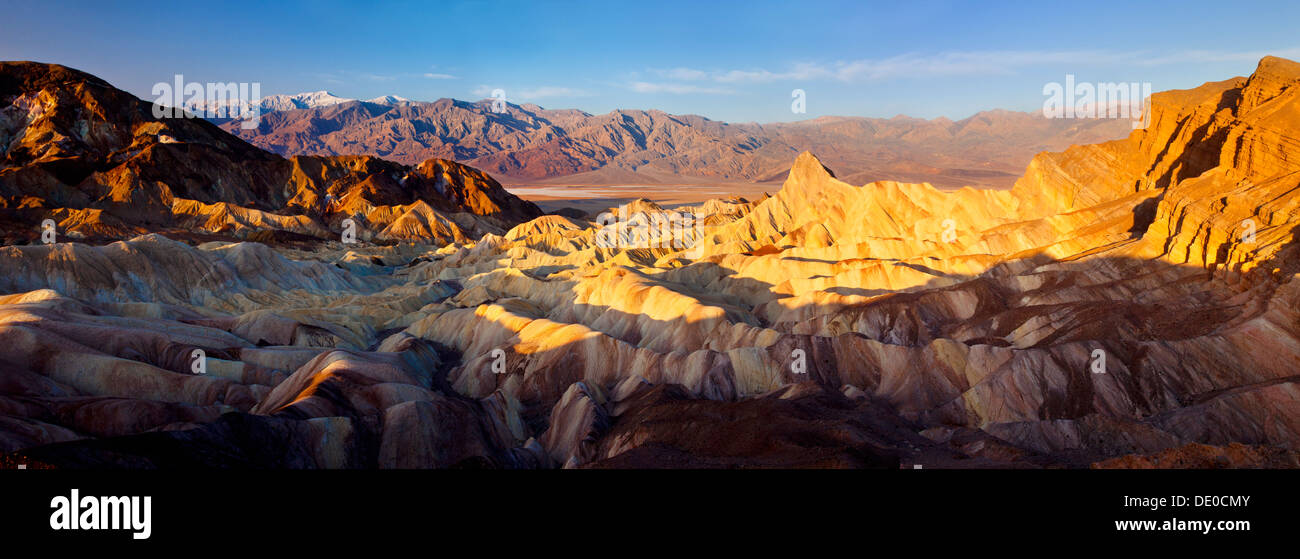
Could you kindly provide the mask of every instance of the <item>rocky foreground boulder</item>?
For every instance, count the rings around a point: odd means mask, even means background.
[[[842,182],[810,152],[798,156],[782,189],[771,198],[668,209],[637,202],[623,213],[640,217],[630,226],[547,215],[495,233],[403,244],[275,246],[221,239],[195,246],[152,233],[111,243],[4,247],[0,259],[0,449],[17,459],[58,467],[595,467],[1295,467],[1300,443],[1300,252],[1300,156],[1300,64],[1270,57],[1251,76],[1153,96],[1151,125],[1126,139],[1038,155],[1013,189],[940,191],[927,184]],[[422,206],[410,227],[435,226]],[[651,230],[666,222],[691,226]]]

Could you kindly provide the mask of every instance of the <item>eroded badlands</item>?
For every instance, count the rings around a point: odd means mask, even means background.
[[[1122,140],[1037,155],[1013,189],[939,191],[927,184],[841,182],[809,152],[797,157],[780,192],[761,200],[730,199],[668,210],[640,201],[627,210],[647,216],[690,211],[700,225],[685,241],[656,247],[606,246],[599,222],[533,212],[485,176],[447,162],[408,168],[355,159],[268,159],[266,170],[295,185],[278,207],[211,208],[215,201],[181,197],[166,181],[94,174],[121,201],[148,183],[159,226],[83,199],[81,208],[63,209],[90,185],[67,186],[64,201],[33,207],[22,187],[58,174],[31,164],[3,175],[9,218],[38,233],[28,215],[58,213],[62,230],[85,226],[87,212],[119,212],[122,241],[10,244],[0,255],[0,450],[36,463],[64,467],[901,467],[1137,467],[1300,466],[1300,253],[1300,64],[1269,57],[1251,76],[1153,96],[1151,126]],[[447,184],[473,184],[472,195],[429,204],[398,187],[411,180],[444,197]],[[372,226],[357,245],[330,240],[348,215]],[[33,122],[7,108],[9,131]],[[197,236],[248,229],[243,240]]]

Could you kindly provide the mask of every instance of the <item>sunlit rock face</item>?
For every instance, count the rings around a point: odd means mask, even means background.
[[[798,155],[780,192],[761,200],[731,200],[667,209],[639,200],[592,222],[560,216],[527,216],[483,174],[442,161],[406,169],[406,182],[423,180],[433,191],[409,198],[370,170],[394,165],[371,158],[298,158],[287,164],[288,184],[353,184],[340,190],[290,189],[282,206],[317,209],[277,213],[236,199],[180,203],[187,213],[142,213],[194,223],[233,220],[256,232],[273,228],[310,237],[345,213],[386,225],[358,242],[171,238],[140,216],[111,211],[77,185],[47,188],[75,223],[93,223],[116,242],[10,245],[0,253],[0,450],[54,466],[121,467],[229,466],[362,468],[789,467],[1295,467],[1300,442],[1300,263],[1295,237],[1300,218],[1300,65],[1266,57],[1252,76],[1154,95],[1149,126],[1122,140],[1037,155],[1012,190],[938,190],[927,184],[844,182],[811,153]],[[0,172],[1,184],[21,194],[49,179],[26,159]],[[13,197],[10,216],[45,206]],[[464,211],[449,215],[438,204],[453,202]],[[237,142],[203,126],[219,142]]]
[[[258,234],[264,240],[280,238],[341,239],[345,228],[361,239],[394,242],[417,240],[441,244],[497,233],[542,214],[534,205],[512,196],[484,172],[446,160],[432,159],[408,166],[369,156],[283,158],[253,146],[198,118],[154,118],[152,105],[83,72],[56,65],[27,62],[0,62],[0,206],[2,230],[10,242],[37,239],[45,220],[52,220],[63,240],[105,241],[148,232],[167,232],[184,237],[242,239]]]

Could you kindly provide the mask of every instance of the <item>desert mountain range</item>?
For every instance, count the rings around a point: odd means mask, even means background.
[[[37,467],[524,468],[587,467],[1300,467],[1300,162],[1300,63],[1267,56],[1252,75],[1153,95],[1150,126],[1120,139],[1036,154],[1011,189],[939,189],[931,184],[878,180],[859,184],[812,151],[789,156],[780,191],[762,200],[722,199],[669,211],[642,200],[623,208],[652,224],[692,218],[690,230],[649,231],[540,212],[506,192],[486,172],[438,158],[411,165],[360,155],[279,157],[194,119],[151,119],[148,104],[74,69],[29,63],[0,64],[0,208],[7,239],[0,260],[0,453]],[[335,240],[340,219],[359,220],[370,239],[346,246]],[[754,154],[711,158],[724,174],[762,167]],[[42,243],[39,224],[47,218],[85,239]],[[367,103],[345,103],[321,110],[370,114]],[[553,141],[582,153],[587,147],[557,133]],[[607,158],[644,151],[635,141]],[[619,113],[578,119],[637,120]],[[675,116],[644,114],[669,128]],[[533,161],[548,169],[554,149]]]
[[[29,238],[36,229],[29,227],[51,218],[58,222],[61,234],[80,239],[115,238],[152,231],[180,231],[186,234],[213,234],[242,238],[253,231],[273,231],[292,236],[336,237],[344,220],[352,219],[360,238],[395,241],[411,238],[449,240],[476,237],[487,232],[501,233],[521,220],[542,214],[536,207],[509,194],[487,174],[450,161],[433,159],[407,166],[369,156],[280,158],[248,144],[197,118],[154,119],[150,105],[85,73],[57,65],[0,62],[0,97],[9,101],[0,114],[0,141],[6,145],[0,177],[0,209],[18,238]]]
[[[621,110],[597,116],[576,110],[548,110],[532,104],[507,104],[504,113],[493,113],[491,99],[475,103],[443,98],[435,102],[345,101],[329,95],[331,101],[299,110],[284,110],[263,114],[258,128],[245,130],[240,121],[226,121],[221,127],[255,145],[282,155],[373,155],[412,166],[430,158],[452,159],[483,170],[510,184],[679,184],[704,181],[777,182],[783,180],[795,155],[811,149],[850,182],[886,179],[931,183],[943,187],[981,186],[1009,187],[1035,153],[1120,138],[1132,131],[1130,122],[1113,119],[1048,119],[1039,114],[1000,110],[986,111],[956,122],[947,119],[824,117],[800,122],[767,124],[729,124],[694,115],[673,115],[661,111]],[[329,94],[319,92],[305,95],[315,98]]]

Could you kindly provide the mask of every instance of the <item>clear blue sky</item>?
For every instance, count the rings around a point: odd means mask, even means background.
[[[510,2],[366,3],[241,1],[211,2],[0,2],[0,59],[56,62],[90,72],[148,100],[152,85],[180,73],[189,81],[261,82],[263,95],[326,89],[343,97],[366,98],[394,94],[418,100],[483,98],[494,88],[504,88],[510,101],[602,113],[616,108],[658,109],[734,122],[799,120],[825,115],[948,117],[959,119],[984,109],[1038,110],[1043,103],[1042,85],[1075,73],[1079,81],[1150,82],[1157,92],[1250,73],[1263,53],[1300,58],[1300,3],[1288,0],[1273,2],[933,2],[670,2]],[[792,89],[807,91],[807,114],[790,112]]]

